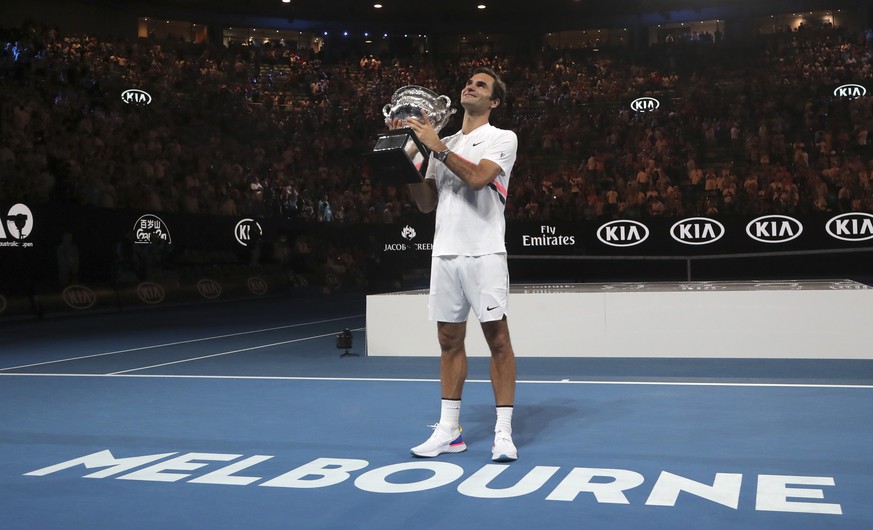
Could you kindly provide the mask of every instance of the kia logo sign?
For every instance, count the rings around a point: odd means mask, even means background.
[[[725,227],[719,222],[713,219],[702,217],[694,217],[681,220],[674,224],[669,231],[674,240],[684,244],[693,245],[704,245],[712,243],[720,239],[725,234]]]
[[[247,279],[247,283],[249,290],[252,294],[260,296],[266,294],[268,291],[268,285],[266,281],[259,277],[251,277]]]
[[[866,89],[864,86],[857,84],[845,84],[836,88],[833,93],[834,97],[853,99],[866,95]]]
[[[767,215],[755,219],[748,223],[746,227],[746,233],[754,240],[764,243],[783,243],[797,238],[803,232],[803,226],[798,220],[791,217],[780,215]]]
[[[149,105],[152,101],[152,97],[145,91],[138,89],[129,89],[122,92],[121,98],[124,103],[137,106],[142,106]]]
[[[647,239],[649,235],[649,229],[643,224],[639,222],[630,220],[616,220],[604,224],[598,229],[596,234],[598,239],[604,244],[615,247],[628,247],[638,245]]]
[[[143,302],[147,304],[158,304],[164,300],[165,294],[165,290],[161,285],[151,282],[142,282],[137,286],[136,291],[138,298]]]
[[[97,298],[96,294],[90,288],[79,285],[71,285],[64,289],[62,293],[62,297],[65,303],[70,307],[74,309],[81,310],[88,309],[95,305]]]
[[[200,295],[208,299],[214,299],[219,297],[222,292],[222,288],[219,283],[211,279],[202,279],[197,282],[197,289]]]
[[[829,220],[826,225],[826,231],[833,237],[840,240],[852,242],[864,241],[873,239],[873,215],[868,213],[856,212],[838,215]]]
[[[631,102],[630,106],[631,110],[639,112],[648,112],[653,111],[659,108],[660,102],[656,99],[652,97],[640,97]]]
[[[237,242],[241,245],[247,247],[259,241],[263,234],[263,230],[260,224],[252,218],[246,218],[237,223],[234,229],[234,234]]]

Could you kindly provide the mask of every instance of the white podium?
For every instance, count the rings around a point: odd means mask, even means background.
[[[511,337],[517,357],[775,358],[873,359],[873,287],[849,280],[800,280],[792,281],[698,282],[583,284],[531,284],[511,286],[508,313]],[[427,319],[427,290],[367,295],[366,335],[368,356],[439,356],[435,323]],[[489,352],[476,317],[471,314],[467,329],[467,352],[469,356],[489,356]]]

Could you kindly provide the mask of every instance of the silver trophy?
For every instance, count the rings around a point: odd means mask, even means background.
[[[417,183],[422,181],[421,166],[429,152],[418,139],[410,128],[405,127],[408,118],[420,119],[423,110],[437,133],[445,126],[456,109],[452,108],[450,97],[443,95],[438,95],[432,90],[416,85],[407,85],[395,91],[390,102],[383,107],[383,114],[387,120],[401,119],[404,127],[379,134],[372,152],[368,157],[375,178],[386,183]]]

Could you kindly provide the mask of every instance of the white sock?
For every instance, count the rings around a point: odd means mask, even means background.
[[[441,412],[439,424],[443,430],[451,433],[460,428],[459,420],[461,404],[461,400],[445,399],[441,399]]]
[[[497,419],[495,428],[495,432],[501,431],[511,435],[512,431],[511,423],[513,411],[513,406],[498,406],[496,409]]]

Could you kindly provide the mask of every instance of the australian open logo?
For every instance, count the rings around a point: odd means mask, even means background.
[[[152,214],[147,214],[140,217],[136,222],[134,227],[135,239],[134,243],[141,244],[163,243],[172,244],[171,236],[166,224],[158,217]]]
[[[152,101],[151,95],[145,91],[140,89],[129,89],[122,92],[121,97],[122,101],[127,104],[137,106],[144,106],[149,105]]]
[[[246,218],[238,222],[234,229],[234,235],[237,242],[244,247],[248,247],[256,244],[260,239],[263,234],[262,226],[255,220],[250,218]]]
[[[800,236],[803,231],[803,226],[800,221],[791,217],[782,215],[768,215],[754,219],[746,225],[746,231],[748,236],[757,241],[764,243],[782,243],[790,241]]]
[[[873,239],[873,214],[860,212],[851,212],[838,215],[830,219],[827,223],[825,228],[828,234],[833,237],[842,241],[855,242],[864,241]]]
[[[725,235],[725,227],[719,222],[713,219],[702,217],[693,217],[680,220],[671,227],[670,234],[673,239],[681,243],[691,245],[704,245],[713,243]]]
[[[143,282],[136,286],[136,293],[139,299],[144,303],[152,305],[161,303],[165,297],[165,289],[160,285],[153,282]]]
[[[26,204],[17,203],[10,208],[4,217],[0,213],[0,247],[32,247],[32,243],[24,241],[31,235],[34,227],[34,217],[32,212]]]
[[[97,297],[93,290],[85,286],[79,285],[72,285],[65,288],[62,293],[62,297],[65,303],[73,309],[82,310],[88,309],[95,305]]]
[[[844,84],[834,89],[833,93],[834,97],[840,98],[853,99],[865,96],[867,91],[863,85],[851,83],[853,84]]]
[[[645,241],[649,235],[649,229],[643,224],[639,222],[630,220],[615,220],[601,225],[596,234],[598,239],[604,244],[615,247],[628,247],[638,245]]]
[[[222,293],[222,286],[214,280],[206,278],[198,281],[196,285],[198,293],[203,297],[209,299],[214,299],[219,297]]]
[[[250,292],[255,295],[260,296],[267,294],[268,290],[268,283],[262,278],[255,276],[248,278],[247,285]]]
[[[646,96],[638,98],[632,101],[630,105],[631,110],[638,112],[650,112],[656,110],[660,107],[660,102],[655,98]]]

